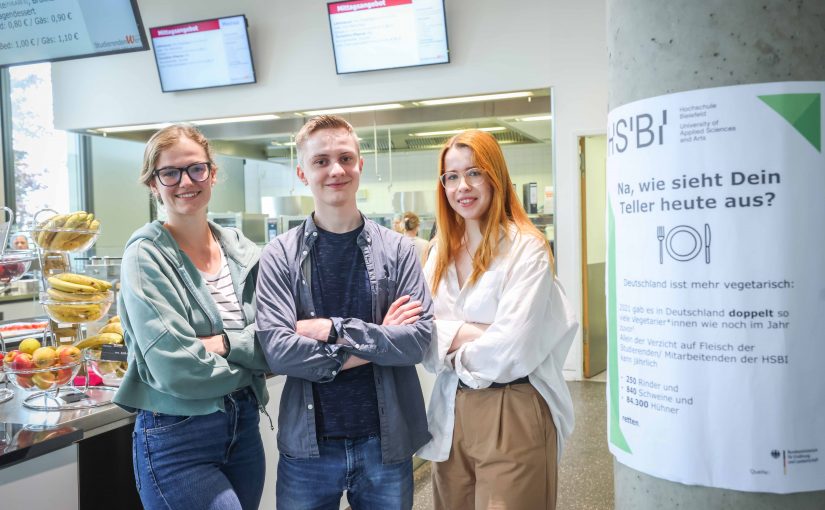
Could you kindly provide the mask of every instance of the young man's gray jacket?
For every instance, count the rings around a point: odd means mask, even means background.
[[[337,343],[331,344],[298,335],[295,331],[297,320],[316,318],[311,291],[311,253],[317,238],[317,229],[311,215],[304,223],[277,237],[264,248],[261,258],[257,289],[257,336],[272,372],[288,375],[281,398],[278,420],[278,447],[281,453],[298,458],[319,457],[317,440],[312,383],[325,383],[333,380],[347,358],[353,354],[372,363],[378,403],[383,464],[405,461],[430,438],[422,393],[415,365],[421,361],[431,341],[433,313],[430,294],[412,243],[401,235],[364,218],[365,225],[357,240],[363,254],[372,292],[372,322],[351,318],[331,318],[339,337]],[[381,326],[384,315],[393,301],[405,294],[422,303],[423,311],[418,321],[409,325]]]

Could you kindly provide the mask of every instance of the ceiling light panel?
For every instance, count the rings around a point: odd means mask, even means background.
[[[384,110],[399,109],[405,107],[399,103],[390,103],[388,104],[372,105],[351,107],[309,111],[302,112],[301,115],[306,116],[313,116],[320,115],[349,113]]]
[[[440,136],[457,134],[470,129],[475,129],[479,131],[492,132],[503,131],[507,128],[499,126],[495,127],[471,128],[436,131],[426,132],[410,133],[410,136],[423,137]]]
[[[157,130],[167,127],[172,124],[167,122],[167,123],[144,124],[140,125],[121,126],[101,128],[96,129],[98,132],[107,133],[112,133],[136,131]]]
[[[501,100],[526,97],[530,97],[534,94],[530,91],[522,91],[518,92],[472,96],[426,100],[414,102],[415,105],[430,106],[475,102]]]
[[[515,119],[516,121],[523,122],[548,121],[552,119],[552,115],[549,114],[545,115],[538,115],[534,116],[522,117]]]
[[[191,122],[196,125],[210,125],[230,123],[251,122],[273,120],[279,119],[279,115],[269,114],[262,115],[257,115],[221,118],[197,120]]]

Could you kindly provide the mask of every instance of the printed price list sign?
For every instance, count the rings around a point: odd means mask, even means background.
[[[67,59],[117,52],[143,50],[148,48],[142,34],[142,30],[129,0],[109,0],[102,2],[95,0],[0,0],[0,65]]]

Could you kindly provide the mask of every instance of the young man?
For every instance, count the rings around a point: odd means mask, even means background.
[[[307,121],[296,137],[299,160],[297,175],[313,192],[315,211],[303,224],[274,239],[262,252],[257,291],[257,334],[273,373],[287,375],[279,410],[278,446],[280,453],[276,489],[277,508],[287,510],[337,508],[344,490],[353,509],[409,509],[412,505],[412,454],[430,439],[421,389],[415,367],[431,344],[432,302],[411,241],[365,218],[356,207],[356,195],[363,166],[357,138],[350,124],[338,116],[320,116]]]

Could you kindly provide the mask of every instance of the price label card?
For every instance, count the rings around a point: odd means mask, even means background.
[[[128,351],[125,345],[119,344],[118,345],[112,344],[105,344],[101,346],[101,352],[100,361],[127,361]]]

